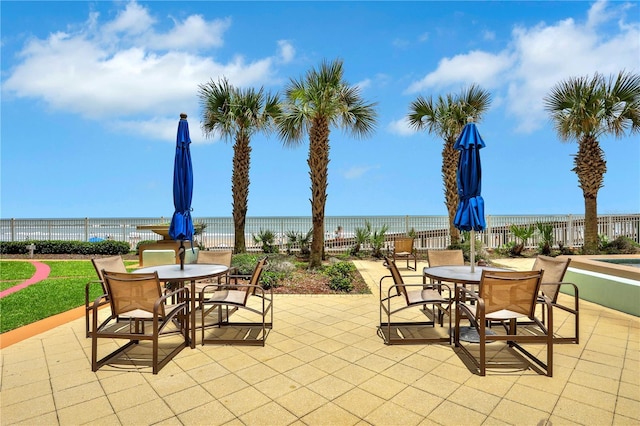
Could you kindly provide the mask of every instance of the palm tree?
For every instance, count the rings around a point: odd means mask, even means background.
[[[336,60],[332,62],[323,61],[318,69],[312,68],[305,77],[298,80],[291,79],[285,90],[285,100],[282,106],[282,114],[278,120],[279,133],[286,146],[300,143],[305,133],[309,134],[309,152],[308,163],[310,171],[311,187],[312,228],[313,232],[309,268],[321,266],[324,248],[324,223],[330,147],[329,143],[330,127],[343,128],[357,137],[364,137],[374,131],[377,115],[373,103],[365,103],[357,86],[350,87],[343,79],[343,60]]]
[[[583,192],[585,207],[585,225],[583,253],[588,254],[598,253],[599,241],[597,230],[597,193],[603,185],[603,179],[606,168],[604,153],[599,144],[598,138],[603,135],[612,135],[617,138],[624,136],[629,129],[631,134],[640,131],[640,75],[620,71],[617,76],[611,75],[608,79],[596,72],[593,77],[573,77],[558,83],[544,99],[545,110],[550,114],[559,137],[563,141],[575,139],[578,143],[578,152],[574,159],[575,166],[572,170],[577,174],[579,185]]]
[[[264,92],[263,88],[257,91],[252,88],[242,89],[234,88],[225,77],[216,82],[212,80],[205,84],[199,85],[199,96],[202,109],[202,127],[206,136],[211,137],[218,133],[227,140],[235,140],[233,148],[234,149],[232,179],[233,213],[235,237],[234,242],[234,253],[246,253],[245,232],[249,187],[250,153],[251,155],[250,139],[253,134],[259,131],[267,131],[273,123],[274,117],[279,113],[279,100],[277,95],[273,95]]]
[[[448,210],[451,245],[457,245],[460,241],[460,232],[454,225],[455,216],[459,201],[457,185],[457,172],[459,157],[459,152],[453,148],[456,141],[464,126],[467,122],[467,118],[473,117],[477,122],[487,110],[491,102],[490,93],[473,84],[456,96],[450,94],[439,96],[436,101],[432,98],[426,99],[421,96],[411,103],[408,118],[410,125],[417,130],[426,129],[429,133],[439,135],[444,141],[442,155],[442,175],[444,184],[445,204]]]

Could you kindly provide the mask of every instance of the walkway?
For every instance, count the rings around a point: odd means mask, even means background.
[[[148,368],[137,371],[107,366],[95,373],[90,371],[90,341],[84,337],[84,318],[79,319],[1,350],[0,424],[90,424],[279,425],[416,425],[420,424],[465,425],[498,424],[537,425],[547,424],[634,425],[640,423],[640,319],[586,302],[581,302],[581,345],[555,345],[554,378],[548,378],[530,370],[522,371],[491,370],[485,378],[470,372],[464,357],[447,345],[385,346],[375,332],[378,321],[377,291],[372,295],[343,296],[277,295],[275,302],[275,324],[264,348],[198,345],[194,350],[185,349],[155,377]],[[358,261],[357,266],[373,289],[380,277],[387,274],[380,262]],[[559,313],[555,322],[563,321]]]
[[[50,271],[50,267],[43,263],[35,261],[29,261],[34,265],[36,269],[33,276],[29,279],[20,284],[17,285],[0,292],[0,299],[8,295],[16,292],[28,286],[36,283],[41,281],[45,279],[49,276]]]

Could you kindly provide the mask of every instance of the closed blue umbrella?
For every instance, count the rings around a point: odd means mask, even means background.
[[[471,263],[471,271],[474,272],[475,256],[475,231],[483,231],[486,226],[484,215],[484,201],[481,195],[481,163],[479,150],[486,146],[473,122],[468,122],[463,129],[454,146],[460,153],[457,176],[459,203],[454,222],[455,227],[464,231],[471,231],[470,253]]]
[[[186,113],[181,113],[178,127],[176,151],[174,166],[173,191],[174,205],[175,209],[169,229],[169,234],[173,240],[180,240],[180,268],[184,270],[184,240],[192,241],[194,228],[191,216],[191,207],[193,188],[193,175],[191,158],[189,145],[191,143]]]

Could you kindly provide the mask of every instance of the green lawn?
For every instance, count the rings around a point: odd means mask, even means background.
[[[98,279],[90,260],[71,260],[69,261],[41,261],[51,267],[50,275],[47,279],[0,299],[0,334],[62,312],[84,305],[84,291],[86,283]],[[18,284],[30,278],[35,271],[35,267],[28,261],[0,261],[0,282],[2,290]],[[92,285],[90,296],[93,300],[102,294],[101,285]],[[125,263],[129,265],[136,262],[130,261]]]

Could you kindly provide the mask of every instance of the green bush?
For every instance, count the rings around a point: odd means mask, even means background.
[[[605,244],[602,250],[607,254],[635,254],[640,252],[640,245],[636,243],[631,239],[627,237],[621,236],[612,241]]]
[[[33,243],[35,247],[34,254],[68,254],[91,255],[95,254],[110,255],[127,254],[130,250],[130,246],[128,242],[117,241],[113,240],[106,240],[98,242],[70,241],[58,240],[41,240],[37,241],[3,242],[0,246],[0,253],[5,254],[25,254],[29,252],[27,246]]]
[[[252,233],[252,240],[257,244],[261,244],[261,246],[263,253],[277,253],[279,250],[278,246],[275,245],[275,233],[270,230],[264,230],[260,229],[260,231],[257,235]]]
[[[237,274],[242,275],[251,275],[253,271],[261,256],[256,254],[246,253],[240,253],[242,254],[237,254],[232,257],[232,261],[231,265],[237,269]]]
[[[136,244],[136,248],[135,253],[137,256],[139,253],[139,249],[141,245],[149,244],[153,244],[158,242],[158,240],[141,240]]]
[[[330,278],[329,287],[335,291],[339,291],[350,292],[353,288],[353,284],[356,268],[352,262],[338,262],[325,268],[324,273]]]

